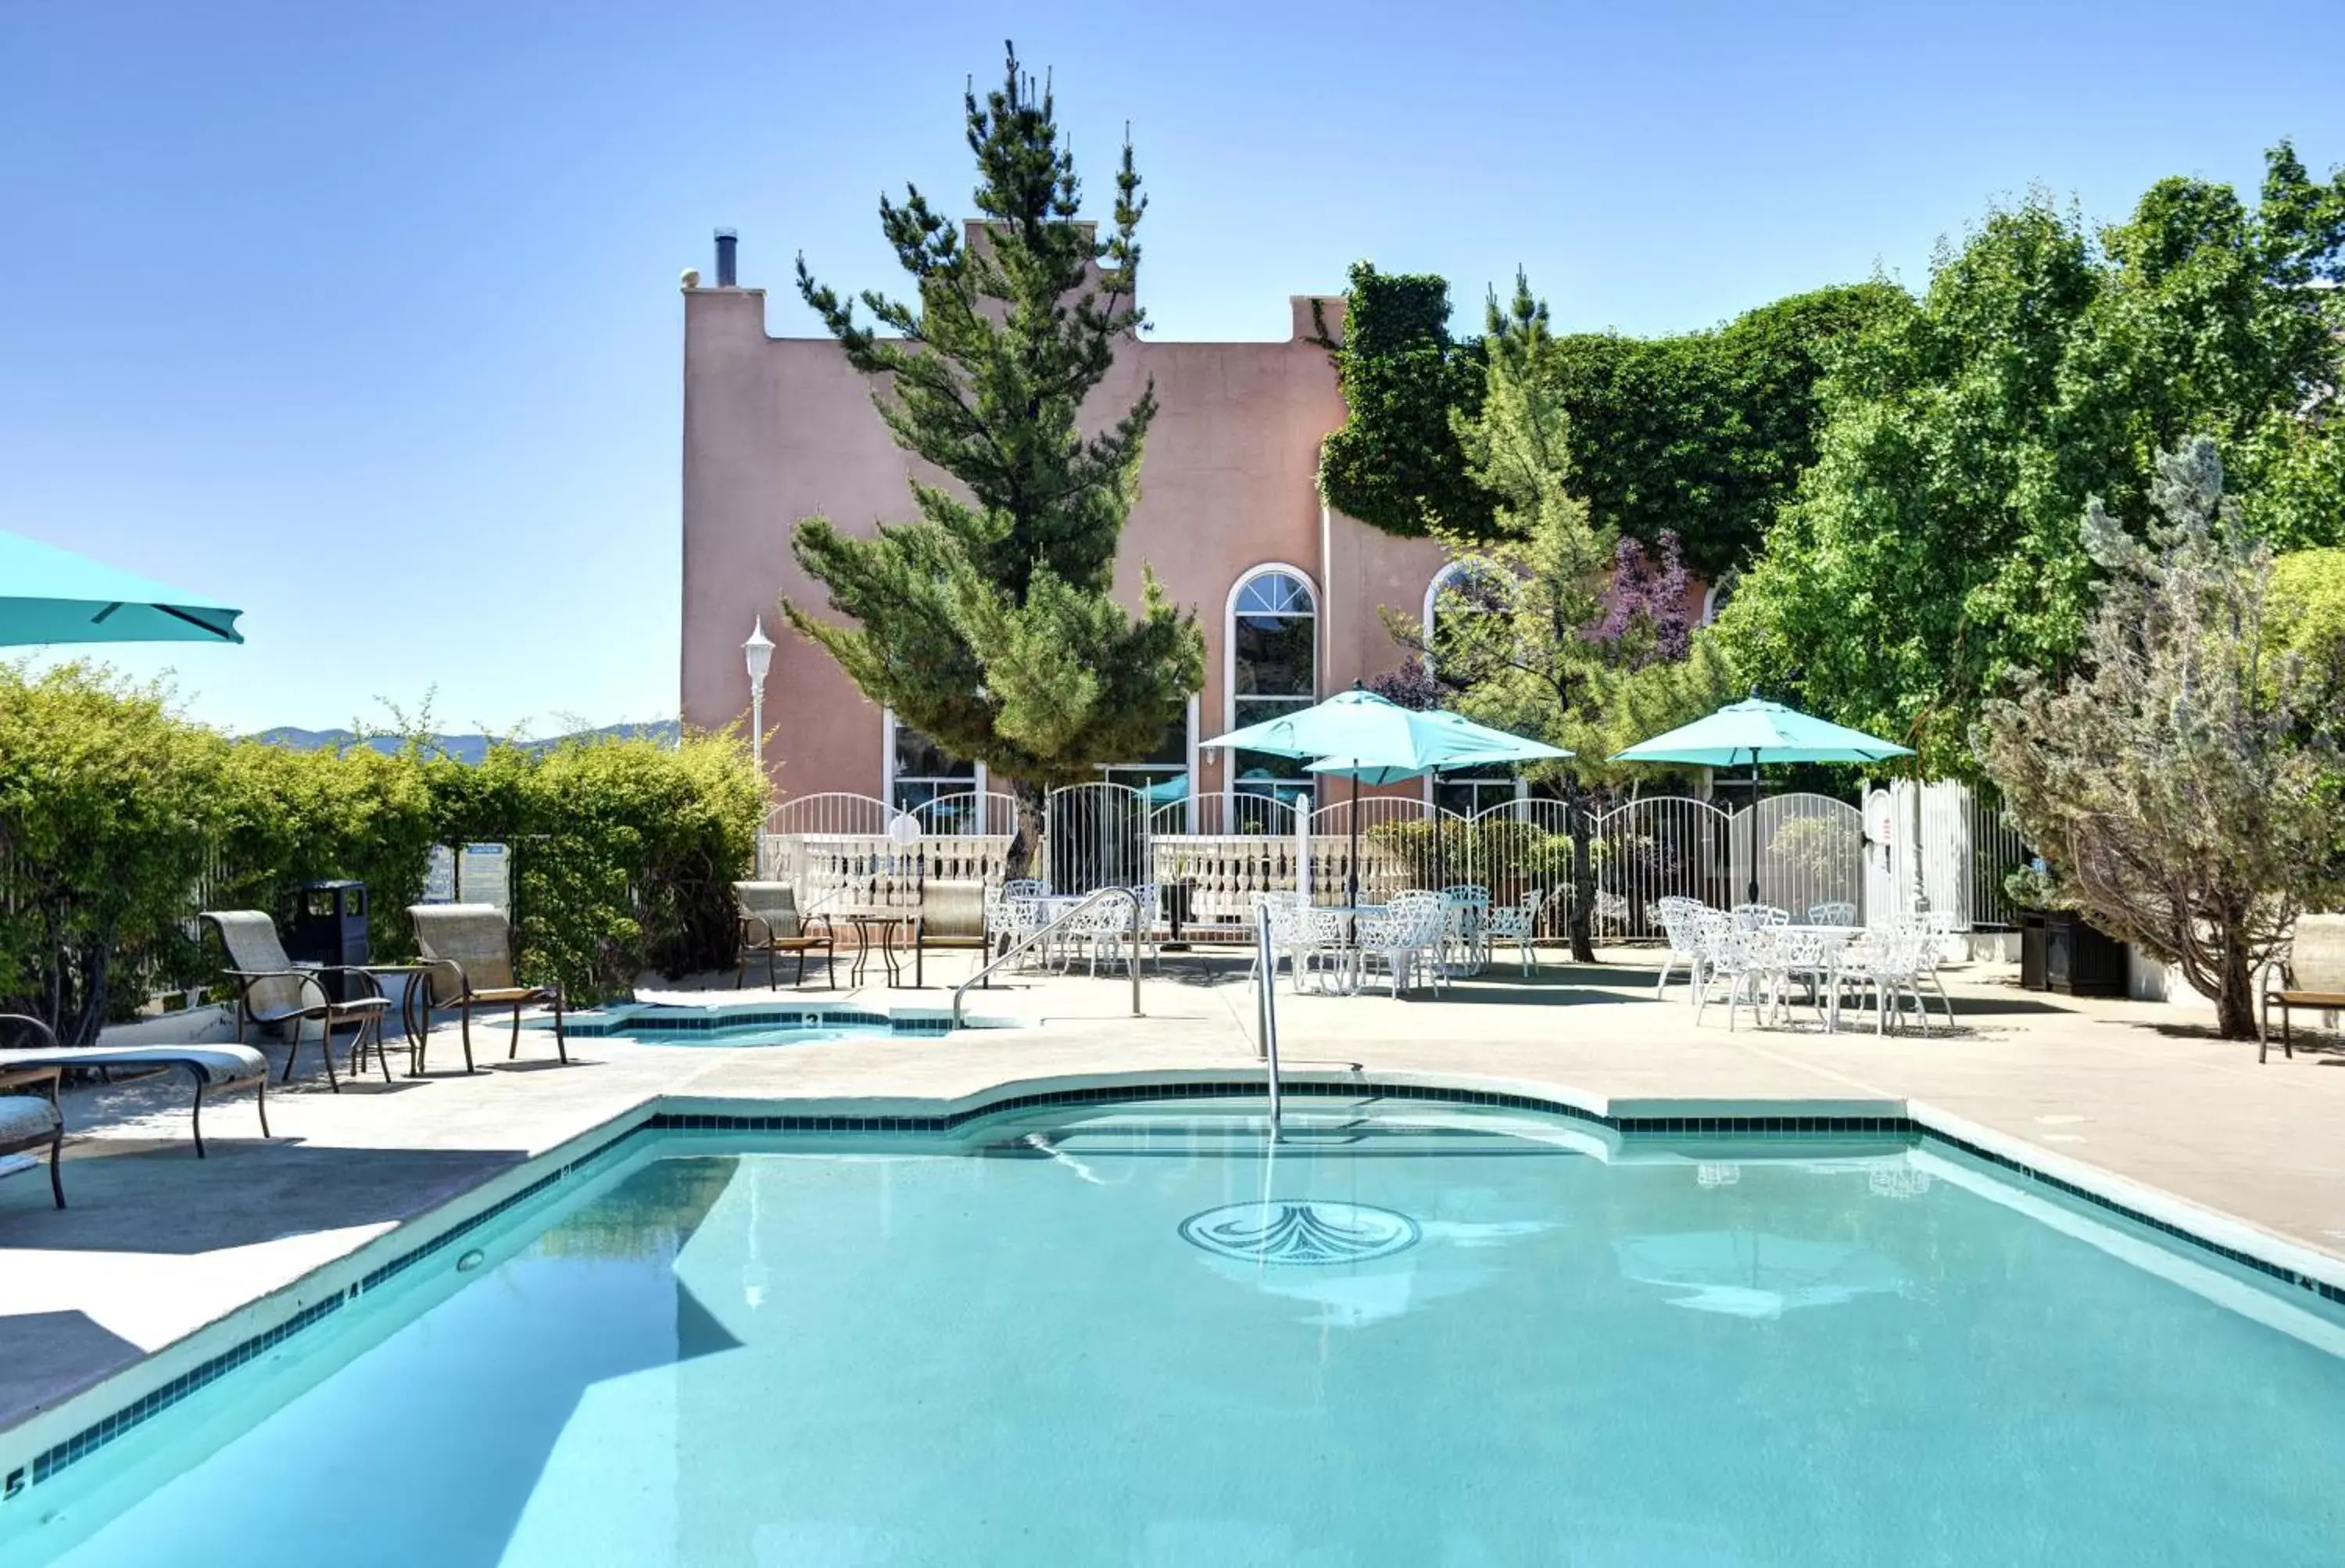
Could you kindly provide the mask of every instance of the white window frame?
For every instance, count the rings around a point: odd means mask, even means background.
[[[1325,634],[1325,606],[1320,585],[1308,571],[1284,561],[1267,561],[1248,568],[1238,576],[1226,596],[1222,627],[1222,680],[1224,710],[1223,733],[1237,728],[1234,667],[1236,603],[1249,584],[1268,575],[1285,575],[1301,583],[1311,600],[1314,626],[1311,702],[1319,699],[1325,661],[1323,646]],[[1233,810],[1237,780],[1234,752],[1223,753],[1223,789],[1224,820]]]

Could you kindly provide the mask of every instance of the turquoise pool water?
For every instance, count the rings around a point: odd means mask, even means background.
[[[1625,1144],[1572,1122],[1442,1106],[1304,1102],[1273,1150],[1253,1110],[1205,1103],[1041,1112],[974,1125],[956,1139],[844,1137],[784,1153],[691,1134],[648,1145],[540,1209],[520,1209],[0,1508],[0,1563],[137,1564],[1436,1564],[2335,1563],[2345,1538],[2345,1320],[2093,1211],[2006,1185],[1960,1158],[1898,1143]]]

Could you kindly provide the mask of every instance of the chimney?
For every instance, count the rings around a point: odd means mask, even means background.
[[[731,228],[720,228],[715,230],[716,287],[729,289],[736,286],[736,261],[737,232]]]

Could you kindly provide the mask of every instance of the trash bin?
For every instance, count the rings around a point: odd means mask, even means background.
[[[361,881],[329,880],[299,883],[294,891],[293,911],[284,944],[288,956],[297,962],[361,966],[370,962],[368,886]],[[320,979],[328,995],[338,1003],[363,993],[363,987],[345,975],[326,975]]]

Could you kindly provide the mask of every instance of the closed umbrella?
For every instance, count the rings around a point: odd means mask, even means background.
[[[242,643],[234,624],[241,611],[211,604],[167,585],[13,534],[0,533],[0,645],[173,641]]]
[[[1749,765],[1752,809],[1750,834],[1751,867],[1747,895],[1749,901],[1758,901],[1758,809],[1761,762],[1872,762],[1913,754],[1911,748],[1754,697],[1724,707],[1709,716],[1631,746],[1613,756],[1615,761],[1687,764],[1719,769]]]
[[[1501,762],[1568,759],[1571,752],[1478,724],[1452,713],[1406,708],[1357,686],[1321,703],[1204,741],[1203,747],[1263,752],[1313,760],[1308,771],[1352,779],[1351,869],[1347,881],[1347,902],[1357,904],[1358,791],[1360,783],[1390,784],[1455,768]],[[1436,814],[1436,866],[1440,858]]]

